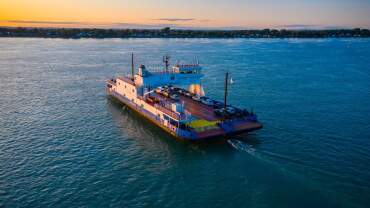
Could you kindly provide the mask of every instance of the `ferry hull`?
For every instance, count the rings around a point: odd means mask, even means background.
[[[172,136],[178,139],[187,140],[184,138],[180,137],[173,132],[168,130],[165,126],[163,126],[155,120],[143,113],[137,109],[130,103],[123,99],[113,94],[108,91],[107,92],[108,96],[114,99],[120,103],[130,108],[130,110],[131,110],[139,115],[145,119],[149,121],[153,124],[166,132]]]
[[[109,97],[113,98],[118,101],[118,102],[127,106],[133,111],[142,117],[161,129],[166,132],[173,137],[177,139],[188,141],[200,141],[214,139],[224,139],[228,136],[236,135],[253,131],[257,130],[262,128],[262,124],[258,122],[250,122],[242,128],[238,129],[239,130],[234,130],[215,132],[205,133],[193,136],[194,137],[185,137],[179,136],[176,132],[172,131],[162,124],[148,115],[144,112],[140,111],[134,104],[118,95],[115,94],[107,90],[107,93]]]

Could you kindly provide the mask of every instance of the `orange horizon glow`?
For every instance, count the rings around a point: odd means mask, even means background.
[[[154,27],[154,28],[167,26],[171,27],[230,28],[272,28],[292,25],[313,26],[360,27],[370,28],[370,3],[356,0],[349,3],[341,0],[333,1],[303,0],[299,2],[292,0],[283,0],[279,3],[271,0],[262,3],[256,0],[245,1],[239,0],[229,0],[228,2],[205,0],[201,2],[194,0],[159,0],[155,1],[147,0],[65,0],[61,1],[57,0],[1,0],[0,7],[0,26],[17,27],[63,27],[74,28],[78,27],[97,28],[117,28]]]

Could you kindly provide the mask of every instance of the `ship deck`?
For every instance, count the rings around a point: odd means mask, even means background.
[[[200,102],[196,101],[191,98],[187,97],[183,95],[180,95],[180,101],[183,102],[184,102],[184,108],[194,116],[200,119],[204,119],[208,121],[215,121],[220,119],[219,117],[215,115],[213,108],[213,107],[206,105]]]
[[[200,102],[196,101],[189,97],[184,96],[177,93],[179,96],[180,102],[183,102],[185,110],[189,112],[193,116],[197,118],[198,119],[203,119],[209,121],[214,121],[222,119],[214,113],[213,107],[211,106],[206,105]],[[171,99],[161,94],[155,93],[156,97],[162,100],[166,100],[169,102],[168,100],[172,100]]]

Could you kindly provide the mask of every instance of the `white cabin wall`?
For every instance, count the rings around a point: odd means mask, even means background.
[[[119,79],[116,80],[117,86],[116,92],[130,100],[134,100],[134,102],[136,102],[137,96],[137,91],[136,87],[130,84]]]

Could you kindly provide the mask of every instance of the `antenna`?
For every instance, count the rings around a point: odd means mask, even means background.
[[[132,79],[134,82],[134,55],[132,52],[131,57],[131,67]]]

